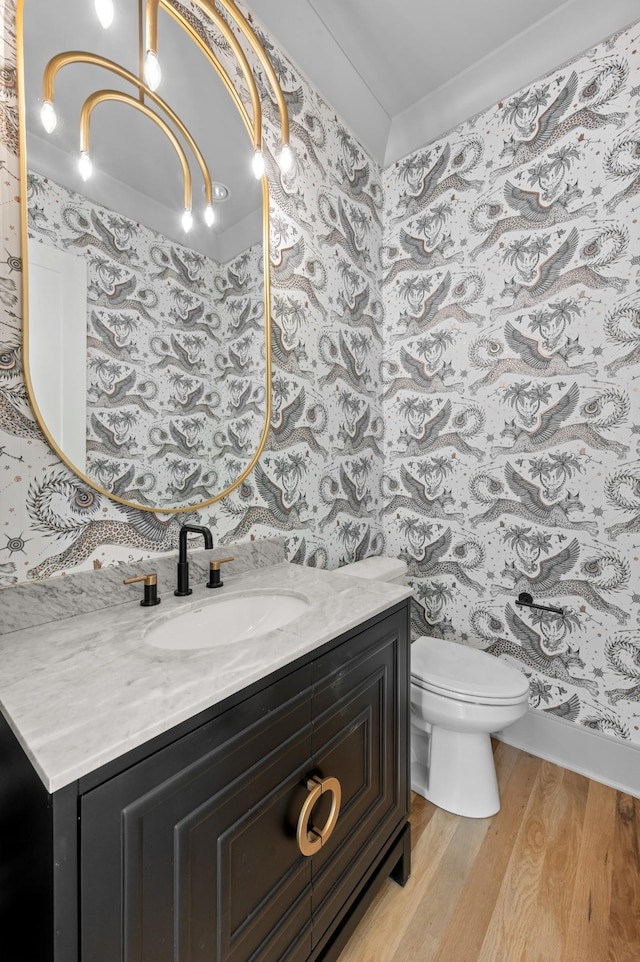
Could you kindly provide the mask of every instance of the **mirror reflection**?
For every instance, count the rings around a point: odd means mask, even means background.
[[[108,30],[87,0],[24,0],[24,104],[27,148],[28,320],[26,327],[28,378],[43,427],[68,464],[102,489],[142,508],[171,510],[208,501],[232,485],[251,462],[266,430],[265,257],[266,186],[253,177],[251,140],[233,98],[207,58],[180,24],[161,5],[158,24],[162,53],[162,78],[155,98],[104,67],[101,57],[137,78],[141,61],[143,10],[138,0],[120,0]],[[56,71],[53,121],[43,104],[43,78],[48,63],[66,51],[88,51],[98,62],[88,63],[77,57]],[[169,113],[154,102],[160,96]]]

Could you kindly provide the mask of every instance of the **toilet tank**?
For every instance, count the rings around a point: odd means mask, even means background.
[[[381,556],[375,556],[353,563],[345,565],[338,569],[338,573],[371,580],[405,585],[407,577],[407,566],[405,562],[397,559]]]

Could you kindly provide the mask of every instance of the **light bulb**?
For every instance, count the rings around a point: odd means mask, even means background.
[[[213,226],[215,219],[215,214],[213,206],[210,204],[205,208],[204,217],[205,222],[208,227]]]
[[[105,29],[109,28],[113,21],[114,13],[113,0],[95,0],[95,8],[96,14],[101,25]]]
[[[152,50],[147,50],[144,66],[144,78],[147,85],[154,92],[159,86],[161,78],[161,70],[158,58],[156,52]]]
[[[56,126],[57,120],[55,109],[51,101],[45,100],[42,104],[40,114],[41,121],[44,128],[47,133],[52,133]]]
[[[291,169],[293,162],[293,155],[290,147],[287,143],[283,145],[278,158],[278,164],[282,172],[286,173]]]
[[[193,220],[192,213],[190,208],[185,208],[182,215],[182,227],[185,232],[189,232],[193,224]]]
[[[82,151],[78,161],[78,170],[83,180],[86,181],[91,177],[93,169],[91,159],[87,151]]]
[[[259,180],[264,174],[265,168],[264,157],[261,148],[257,148],[255,149],[252,161],[252,168],[254,176]]]

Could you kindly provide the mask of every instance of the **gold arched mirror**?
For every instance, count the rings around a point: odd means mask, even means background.
[[[274,88],[275,74],[250,28],[231,0],[196,0],[197,15],[171,0],[18,0],[19,90],[22,182],[25,373],[32,406],[47,439],[64,462],[89,484],[119,501],[148,511],[187,511],[223,497],[251,471],[264,445],[270,421],[269,257],[268,184],[260,169],[262,141],[261,104],[249,61],[255,57]],[[286,107],[277,87],[285,160],[288,153]]]

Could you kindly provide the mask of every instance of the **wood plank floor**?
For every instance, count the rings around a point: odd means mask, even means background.
[[[640,800],[498,742],[494,753],[501,797],[501,812],[489,819],[464,819],[434,807],[420,796],[412,795],[412,875],[404,889],[388,880],[342,953],[338,962],[640,962]]]

